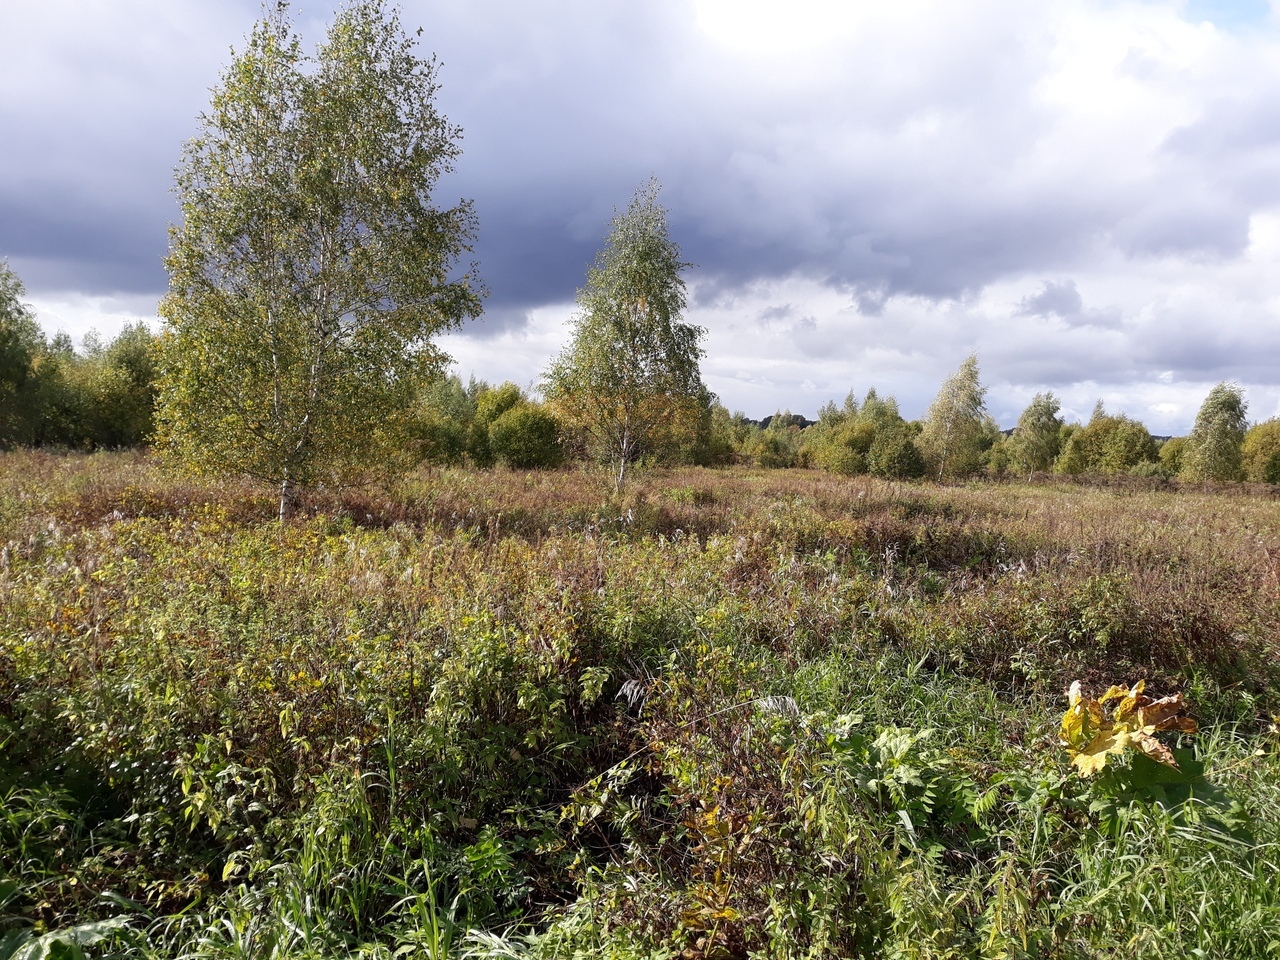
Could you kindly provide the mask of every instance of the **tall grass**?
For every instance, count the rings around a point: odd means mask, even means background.
[[[291,523],[276,524],[269,491],[170,479],[143,456],[19,454],[0,456],[0,871],[0,928],[32,937],[126,915],[132,932],[113,932],[113,950],[159,956],[1130,956],[1265,956],[1277,954],[1280,742],[1270,728],[1279,690],[1280,515],[1270,497],[1204,490],[1050,485],[911,486],[809,473],[687,470],[650,473],[621,498],[596,474],[431,471],[386,489],[316,493]],[[1070,775],[1055,732],[1071,679],[1096,687],[1145,677],[1156,692],[1183,691],[1199,716],[1205,779],[1180,800]]]

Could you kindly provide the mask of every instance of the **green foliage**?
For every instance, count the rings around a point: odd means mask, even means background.
[[[860,405],[851,391],[841,409],[830,403],[821,410],[818,424],[806,431],[805,454],[814,464],[836,473],[851,475],[869,473],[888,479],[910,479],[922,476],[925,468],[911,431],[899,413],[894,397],[881,398],[872,387]]]
[[[131,957],[392,956],[1087,956],[1267,956],[1280,903],[1280,742],[1266,724],[1280,702],[1272,594],[1258,588],[1259,544],[1280,536],[1274,505],[1264,497],[1150,490],[1123,496],[1074,484],[926,487],[752,470],[655,470],[627,500],[601,504],[596,476],[433,469],[386,492],[333,492],[315,515],[278,525],[269,495],[247,484],[178,482],[140,455],[57,456],[25,451],[0,458],[0,943],[31,940],[129,914],[129,928],[89,950]],[[1104,672],[1148,676],[1151,690],[1184,691],[1199,720],[1195,755],[1167,742],[1179,770],[1115,753],[1085,781],[1054,746],[1067,681]]]
[[[868,472],[868,454],[877,437],[877,426],[869,420],[850,419],[828,430],[821,443],[817,445],[813,457],[817,465],[833,472],[848,475],[855,475]]]
[[[742,413],[731,413],[708,392],[699,423],[695,445],[689,452],[688,461],[701,466],[722,465],[733,462],[736,454],[742,451],[744,438],[750,429]]]
[[[156,339],[142,322],[126,326],[105,348],[90,350],[88,356],[73,365],[73,375],[85,409],[82,424],[87,446],[115,448],[141,445],[149,440],[154,428],[154,412],[157,390]]]
[[[931,473],[940,481],[946,478],[961,478],[976,472],[980,467],[983,452],[989,444],[985,442],[985,389],[980,382],[976,353],[968,357],[956,372],[946,379],[928,411],[919,440],[919,447]]]
[[[415,439],[422,460],[437,465],[458,464],[465,458],[475,467],[488,468],[499,462],[517,469],[542,469],[556,467],[565,459],[558,421],[541,405],[528,401],[518,386],[509,382],[495,388],[474,379],[465,388],[455,374],[435,380],[422,394],[415,412]]]
[[[1052,392],[1036,395],[1021,415],[1009,443],[1009,455],[1011,463],[1021,472],[1031,475],[1038,471],[1046,471],[1051,469],[1061,450],[1063,421],[1059,415],[1061,404]]]
[[[700,342],[706,331],[680,319],[687,302],[679,248],[668,235],[666,211],[658,202],[659,184],[653,180],[638,190],[624,213],[616,213],[604,249],[599,253],[578,296],[579,311],[572,321],[573,337],[545,374],[546,395],[553,412],[567,427],[581,433],[592,456],[611,466],[617,490],[623,486],[628,466],[644,456],[665,456],[693,446],[702,411],[709,406],[708,393],[699,376]]]
[[[1100,401],[1089,423],[1071,433],[1054,468],[1057,472],[1069,474],[1100,473],[1124,473],[1143,462],[1157,462],[1159,458],[1158,448],[1144,425],[1122,415],[1114,416],[1106,414]]]
[[[559,438],[560,430],[557,420],[540,405],[527,402],[521,402],[505,411],[489,425],[489,447],[499,461],[515,469],[544,469],[558,467],[564,458]]]
[[[1246,416],[1247,406],[1240,387],[1224,381],[1212,389],[1200,408],[1192,431],[1188,438],[1184,456],[1183,473],[1189,480],[1233,481],[1244,479],[1241,450],[1248,426]]]
[[[475,416],[475,400],[456,375],[436,377],[421,392],[414,408],[412,433],[414,446],[418,459],[431,464],[444,465],[460,463],[467,449],[468,428]]]
[[[93,332],[86,336],[84,352],[77,353],[65,333],[48,342],[30,310],[18,300],[22,286],[7,268],[0,264],[0,448],[12,446],[52,446],[88,449],[139,446],[148,441],[153,428],[156,381],[154,338],[143,322],[128,325],[105,347]]]
[[[470,392],[474,398],[474,412],[466,426],[466,451],[471,463],[482,468],[491,468],[496,461],[497,455],[490,445],[490,429],[497,419],[524,400],[523,393],[517,385],[507,382],[496,388],[473,381]]]
[[[475,276],[450,277],[476,230],[469,203],[442,210],[433,205],[430,191],[457,158],[459,134],[434,109],[436,63],[418,57],[397,16],[379,0],[360,0],[341,8],[314,57],[305,56],[282,3],[260,21],[216,88],[199,136],[188,143],[176,178],[183,223],[172,230],[169,255],[170,291],[159,309],[169,325],[164,339],[159,420],[163,445],[171,457],[193,470],[219,475],[242,474],[279,487],[281,515],[290,507],[294,487],[350,482],[401,462],[409,446],[412,400],[443,359],[429,337],[480,312]]]
[[[1187,439],[1179,437],[1171,437],[1159,446],[1159,457],[1160,465],[1165,476],[1170,477],[1176,477],[1182,470],[1184,463]]]
[[[29,441],[37,428],[39,416],[36,398],[39,387],[32,367],[36,358],[45,348],[44,338],[31,308],[21,300],[25,292],[22,283],[5,262],[0,262],[0,449]]]
[[[917,479],[925,475],[927,467],[911,432],[906,425],[883,425],[877,429],[875,439],[868,450],[867,457],[868,471],[878,477],[893,480]]]
[[[768,419],[767,425],[750,433],[742,446],[743,453],[757,465],[768,469],[787,468],[800,466],[806,454],[802,426],[803,418],[788,411],[778,411]]]
[[[1245,435],[1241,448],[1242,465],[1247,479],[1254,482],[1280,483],[1280,418],[1273,418],[1252,426]]]

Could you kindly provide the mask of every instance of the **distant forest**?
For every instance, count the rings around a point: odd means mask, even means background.
[[[744,464],[767,468],[814,467],[845,475],[869,474],[889,479],[999,477],[1048,471],[1064,474],[1126,474],[1149,477],[1280,483],[1280,418],[1249,425],[1242,390],[1229,382],[1217,385],[1206,398],[1190,436],[1156,439],[1141,422],[1097,405],[1087,423],[1065,423],[1053,393],[1038,394],[1012,430],[1003,430],[985,413],[975,357],[945,383],[926,416],[916,421],[902,418],[895,399],[874,390],[823,405],[815,421],[784,410],[758,421],[728,410],[709,394],[687,435],[650,458],[656,462],[709,465]],[[21,302],[22,287],[5,267],[0,282],[0,448],[30,447],[90,450],[146,446],[154,435],[159,339],[141,322],[127,327],[108,342],[90,333],[79,350],[64,332],[48,339],[30,308]],[[419,462],[489,468],[499,464],[516,469],[550,468],[587,455],[579,441],[558,422],[553,408],[530,397],[518,386],[440,375],[419,392],[412,411],[411,458]]]

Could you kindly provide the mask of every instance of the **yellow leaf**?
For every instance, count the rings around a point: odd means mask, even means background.
[[[1072,761],[1082,776],[1090,777],[1104,768],[1106,763],[1106,753],[1093,755],[1082,753],[1078,753],[1073,756]]]
[[[1063,743],[1069,747],[1077,748],[1088,739],[1085,734],[1086,718],[1086,712],[1083,704],[1075,703],[1065,712],[1062,719],[1060,736]]]
[[[1177,764],[1169,749],[1145,731],[1138,731],[1132,738],[1133,742],[1148,756],[1157,761],[1177,769]]]
[[[1130,746],[1137,747],[1154,760],[1177,768],[1171,751],[1153,735],[1160,731],[1196,732],[1196,721],[1179,715],[1186,707],[1180,693],[1154,701],[1144,695],[1145,681],[1140,680],[1131,688],[1114,684],[1097,700],[1083,696],[1079,681],[1072,684],[1069,694],[1070,706],[1062,718],[1061,737],[1073,764],[1084,777],[1092,776],[1105,767],[1109,755],[1122,753]],[[1119,699],[1109,717],[1102,704]]]
[[[1084,776],[1090,776],[1105,767],[1107,754],[1121,754],[1129,744],[1131,736],[1127,729],[1108,726],[1102,730],[1083,748],[1073,753],[1072,761]]]
[[[1130,692],[1129,688],[1125,686],[1113,685],[1096,701],[1100,704],[1105,703],[1112,699],[1121,698],[1129,696]]]
[[[1141,697],[1146,681],[1139,681],[1123,699],[1114,712],[1114,717],[1118,722],[1128,719],[1145,699]]]

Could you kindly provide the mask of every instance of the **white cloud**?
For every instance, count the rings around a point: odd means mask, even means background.
[[[921,412],[942,378],[976,348],[995,412],[1007,425],[1035,391],[1053,389],[1086,417],[1099,394],[1165,433],[1185,430],[1208,386],[1229,377],[1246,384],[1255,414],[1276,407],[1280,381],[1280,37],[1275,11],[1253,1],[1110,0],[854,3],[676,0],[618,6],[576,0],[535,8],[515,0],[405,0],[404,18],[442,58],[440,106],[465,129],[464,152],[445,196],[474,196],[482,228],[477,255],[492,293],[486,322],[446,341],[464,372],[530,384],[563,342],[568,304],[607,228],[610,215],[650,173],[663,180],[674,234],[693,262],[691,319],[708,327],[706,378],[728,403],[757,416],[874,386],[899,394],[905,412]],[[0,42],[0,124],[20,134],[0,157],[0,243],[41,303],[109,295],[121,289],[159,296],[171,167],[228,55],[257,16],[257,5],[171,5],[152,0],[22,0]]]
[[[159,329],[160,322],[156,314],[156,299],[148,296],[107,296],[66,293],[61,295],[41,296],[26,298],[35,310],[45,330],[50,334],[65,332],[78,343],[91,331],[96,332],[108,340],[126,325],[142,321],[154,329]]]

